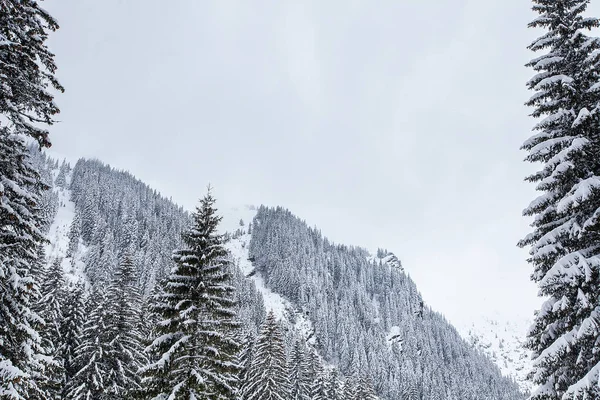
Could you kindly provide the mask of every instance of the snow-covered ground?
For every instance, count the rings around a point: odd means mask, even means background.
[[[61,264],[65,273],[66,278],[73,283],[81,281],[85,281],[84,266],[82,258],[87,249],[81,241],[78,246],[78,249],[71,258],[66,258],[66,255],[69,242],[68,234],[75,215],[75,205],[71,200],[71,190],[58,187],[54,187],[54,191],[58,194],[58,209],[53,222],[46,236],[49,241],[45,249],[48,263],[52,263],[58,259],[62,259]],[[65,187],[69,187],[71,176],[70,172],[66,177],[66,183]],[[53,171],[54,179],[58,173],[58,169]]]
[[[531,368],[530,352],[523,348],[526,333],[531,321],[523,317],[513,317],[509,319],[500,315],[500,313],[492,312],[475,320],[459,323],[455,325],[461,335],[472,345],[483,352],[498,365],[503,375],[513,377],[523,391],[530,391],[533,385],[526,378]]]

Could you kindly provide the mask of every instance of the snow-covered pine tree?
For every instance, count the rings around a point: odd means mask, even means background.
[[[408,380],[405,384],[404,388],[402,390],[402,400],[417,400],[420,398],[419,393],[419,389],[418,391],[417,384],[412,380]]]
[[[544,53],[527,65],[537,73],[527,84],[529,89],[535,92],[527,104],[534,109],[532,116],[541,120],[534,128],[535,134],[522,145],[528,152],[527,161],[543,164],[541,170],[527,178],[542,194],[524,210],[524,214],[534,217],[532,233],[518,244],[523,247],[530,246],[530,261],[534,270],[532,278],[539,286],[541,295],[547,298],[529,331],[527,345],[533,352],[535,366],[530,378],[539,386],[530,399],[537,400],[600,398],[599,380],[600,376],[600,310],[597,300],[600,294],[600,166],[598,154],[600,154],[600,76],[598,70],[600,59],[600,39],[585,34],[600,25],[599,19],[583,16],[590,0],[533,0],[533,10],[540,15],[528,26],[545,29],[543,35],[530,45],[529,50]]]
[[[217,230],[221,217],[216,215],[215,200],[209,190],[192,216],[192,228],[182,236],[187,248],[175,251],[173,258],[176,264],[168,278],[155,308],[162,318],[157,327],[155,339],[148,349],[154,357],[153,362],[140,370],[144,377],[145,392],[154,398],[168,397],[172,399],[231,399],[236,393],[238,367],[235,360],[239,345],[235,339],[239,327],[234,310],[233,287],[229,285],[230,277],[227,271],[227,252],[223,245],[223,238]]]
[[[106,290],[101,286],[94,289],[89,296],[86,306],[86,319],[81,332],[80,344],[75,350],[74,367],[77,371],[70,381],[65,391],[67,400],[80,400],[101,399],[102,394],[106,392],[107,388],[105,382],[109,368],[106,357],[110,350],[110,343],[107,339],[109,332],[109,328],[107,324],[108,317]]]
[[[359,379],[356,389],[354,400],[376,400],[378,399],[375,392],[371,379],[362,375]]]
[[[338,372],[337,368],[334,368],[329,371],[327,378],[326,389],[329,400],[345,400],[343,397],[343,382],[340,378],[339,372]]]
[[[291,400],[310,400],[310,386],[311,382],[309,376],[309,366],[306,346],[304,344],[301,340],[297,339],[295,340],[290,356],[290,364]]]
[[[78,249],[81,232],[81,222],[80,217],[78,212],[76,212],[74,217],[71,223],[68,234],[69,241],[66,254],[66,258],[72,258],[72,264],[74,259],[73,257],[75,253],[76,253]]]
[[[53,55],[48,49],[46,43],[49,32],[58,29],[58,23],[33,0],[14,1],[10,0],[0,0],[0,74],[3,84],[0,88],[0,114],[7,118],[10,127],[15,133],[28,136],[36,140],[41,147],[50,147],[48,132],[40,124],[53,125],[53,118],[59,111],[53,100],[54,95],[47,89],[51,87],[60,91],[64,90],[54,75],[56,68]]]
[[[354,400],[356,396],[357,388],[357,380],[356,376],[349,376],[344,383],[343,399],[346,400]]]
[[[271,310],[267,315],[266,319],[256,339],[252,361],[245,384],[241,389],[243,400],[286,400],[290,398],[290,383],[288,374],[284,336],[273,312]]]
[[[42,276],[40,292],[41,296],[34,308],[43,321],[39,329],[44,354],[53,357],[53,362],[46,367],[43,374],[38,377],[38,385],[44,393],[42,399],[60,399],[65,379],[64,362],[61,352],[63,347],[62,326],[67,298],[66,285],[62,265],[62,259],[58,258],[52,262]]]
[[[0,367],[0,398],[15,399],[26,399],[31,397],[38,391],[35,379],[43,370],[41,340],[34,327],[40,323],[39,316],[31,309],[39,295],[39,287],[30,269],[39,264],[38,249],[45,240],[40,230],[41,220],[37,206],[39,198],[40,184],[39,176],[29,163],[27,150],[22,139],[8,130],[7,126],[0,126],[0,294]],[[0,15],[0,28],[5,16]],[[0,45],[0,60],[2,51]]]
[[[66,178],[67,174],[69,171],[69,167],[65,159],[63,161],[60,168],[56,178],[54,182],[55,185],[60,188],[66,188]]]
[[[312,381],[311,388],[311,395],[310,400],[328,400],[328,390],[327,392],[328,376],[327,371],[321,370],[316,377],[316,380]]]
[[[130,399],[134,393],[140,393],[140,379],[137,372],[147,361],[142,343],[143,339],[140,330],[141,321],[140,317],[142,301],[136,282],[133,262],[129,256],[125,255],[116,271],[111,283],[107,290],[107,303],[105,307],[107,311],[106,325],[107,331],[105,337],[107,341],[107,352],[103,355],[106,359],[105,394],[112,399]]]
[[[245,332],[241,341],[241,347],[236,360],[239,367],[239,383],[238,388],[242,388],[246,385],[251,364],[253,356],[254,344],[254,339],[253,335],[249,332]],[[241,400],[243,399],[242,394],[240,389],[238,392],[238,398]]]
[[[0,169],[0,294],[0,379],[0,398],[13,399],[31,398],[37,391],[35,377],[41,372],[39,338],[32,326],[39,319],[31,310],[38,288],[28,269],[35,261],[36,248],[44,241],[40,231],[41,222],[38,216],[39,191],[41,184],[40,177],[30,165],[28,152],[24,144],[24,137],[31,137],[42,147],[49,147],[48,133],[40,124],[53,124],[52,116],[59,111],[54,102],[52,94],[47,90],[49,85],[62,91],[61,86],[54,76],[55,67],[53,54],[49,52],[45,43],[49,32],[58,28],[56,21],[32,0],[15,1],[9,0],[0,0],[0,74],[2,81],[0,88]]]
[[[65,381],[63,385],[63,398],[66,398],[66,389],[70,386],[70,382],[78,371],[77,370],[75,359],[76,355],[76,350],[81,343],[81,334],[86,318],[85,309],[86,305],[84,296],[85,292],[85,288],[82,283],[78,283],[68,292],[66,301],[63,310],[63,318],[61,322],[61,328],[62,346],[60,353],[63,361],[65,374]]]

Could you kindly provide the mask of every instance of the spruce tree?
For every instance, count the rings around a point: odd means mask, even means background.
[[[323,370],[319,372],[316,378],[312,383],[311,388],[311,400],[328,400],[328,384],[327,375],[328,375],[326,371]]]
[[[85,309],[86,305],[85,300],[85,289],[83,284],[77,283],[69,292],[63,308],[63,318],[61,322],[61,334],[62,340],[60,352],[62,358],[65,375],[65,379],[62,390],[63,398],[65,398],[67,389],[70,385],[70,382],[78,371],[75,359],[76,355],[76,350],[81,343],[81,335],[86,317]]]
[[[37,4],[36,0],[0,0],[0,74],[3,83],[0,89],[0,112],[9,122],[8,126],[16,133],[30,137],[37,141],[41,147],[50,147],[48,132],[41,124],[50,125],[54,123],[53,117],[59,112],[49,88],[64,90],[54,75],[56,68],[53,55],[48,49],[46,43],[49,32],[59,28],[57,21]]]
[[[62,258],[57,258],[42,275],[41,286],[41,296],[35,308],[43,321],[39,329],[41,344],[45,354],[53,358],[53,362],[46,367],[44,373],[40,376],[38,385],[45,394],[40,398],[49,399],[60,399],[65,379],[64,362],[62,352],[64,340],[62,326],[64,319],[64,314],[67,298],[66,284],[62,267]]]
[[[111,350],[109,338],[110,332],[108,321],[110,317],[108,313],[105,288],[97,287],[89,296],[86,306],[86,319],[82,329],[80,343],[75,352],[74,367],[77,371],[70,381],[66,390],[66,400],[81,400],[102,399],[102,395],[107,391],[106,379],[110,368],[106,356]]]
[[[326,386],[326,390],[328,397],[328,399],[333,400],[343,400],[343,383],[340,378],[338,370],[334,368],[330,370],[327,379]]]
[[[273,312],[270,310],[256,340],[255,347],[251,365],[248,373],[248,377],[242,389],[242,397],[246,400],[286,400],[290,398],[291,391],[288,373],[284,339],[283,334]]]
[[[71,259],[72,264],[74,264],[75,255],[78,250],[79,242],[81,234],[81,222],[79,212],[76,211],[75,215],[69,229],[68,235],[69,241],[66,254],[66,257]]]
[[[303,341],[297,339],[295,342],[290,355],[290,370],[291,392],[291,400],[310,400],[310,387],[311,381],[309,377],[309,365],[306,346],[301,342]]]
[[[357,390],[357,380],[356,376],[351,376],[346,379],[346,382],[344,383],[344,387],[343,396],[344,400],[354,400],[356,396]]]
[[[36,249],[44,240],[40,231],[41,223],[39,216],[39,191],[43,185],[39,176],[31,165],[24,140],[28,137],[33,138],[42,147],[49,147],[48,133],[42,124],[53,124],[52,116],[58,112],[47,86],[63,90],[54,76],[55,66],[52,53],[47,50],[46,41],[49,32],[58,28],[56,21],[32,0],[15,1],[9,0],[0,0],[0,75],[2,79],[0,90],[0,291],[0,384],[0,398],[15,399],[26,399],[38,395],[38,390],[35,380],[43,371],[43,360],[52,361],[43,356],[38,336],[33,327],[40,319],[31,309],[37,297],[38,287],[29,270],[36,261]]]
[[[533,109],[532,116],[541,119],[534,128],[535,133],[522,147],[528,152],[527,161],[543,165],[540,170],[527,178],[542,193],[525,209],[524,214],[533,217],[533,232],[518,244],[529,247],[533,271],[532,278],[539,286],[541,295],[547,299],[535,317],[535,321],[529,332],[527,346],[533,351],[534,367],[531,378],[538,387],[532,395],[531,400],[600,398],[600,390],[597,383],[600,377],[600,335],[597,299],[600,294],[600,164],[600,111],[599,56],[600,40],[585,34],[600,25],[598,19],[583,16],[590,0],[533,0],[533,10],[540,15],[528,26],[543,29],[544,34],[529,46],[530,50],[543,53],[527,65],[537,73],[526,85],[535,93],[527,103]]]
[[[138,393],[140,389],[140,382],[137,372],[147,361],[142,344],[143,338],[140,330],[142,321],[140,317],[141,313],[142,299],[136,284],[133,261],[126,255],[121,262],[107,290],[106,304],[105,308],[107,312],[106,324],[108,332],[104,337],[107,342],[107,352],[103,355],[106,360],[105,393],[112,399],[130,399],[133,393]]]
[[[252,362],[254,346],[254,337],[248,332],[246,332],[241,342],[241,347],[237,357],[237,363],[240,369],[239,372],[239,383],[238,388],[241,388],[245,386],[248,380],[248,374]],[[239,398],[243,399],[241,392],[239,389]]]
[[[377,400],[377,398],[371,379],[364,376],[362,376],[359,380],[357,384],[354,400]]]
[[[149,348],[154,360],[141,370],[147,395],[157,398],[166,397],[173,399],[230,399],[236,394],[238,367],[235,360],[239,345],[235,339],[239,327],[234,310],[233,291],[227,266],[227,252],[223,245],[223,237],[217,230],[221,217],[216,215],[215,202],[209,190],[192,216],[192,228],[182,236],[186,248],[175,252],[173,257],[176,265],[171,272],[154,308],[162,318],[156,327],[155,339]]]
[[[36,377],[43,372],[45,359],[35,327],[40,325],[40,318],[32,309],[39,295],[39,287],[31,269],[40,264],[38,248],[45,240],[40,230],[41,220],[38,208],[39,194],[42,189],[38,174],[29,163],[27,150],[22,139],[11,133],[7,127],[0,127],[0,294],[0,394],[0,398],[15,399],[27,399],[37,393]]]

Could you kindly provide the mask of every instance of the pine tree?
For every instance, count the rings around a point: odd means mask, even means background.
[[[327,386],[328,384],[326,371],[321,370],[317,377],[312,383],[311,388],[311,400],[328,400],[328,390]]]
[[[362,376],[359,380],[357,386],[355,395],[354,400],[378,400],[374,390],[372,382],[369,378]]]
[[[66,390],[70,385],[72,379],[78,371],[75,359],[76,355],[76,349],[80,346],[82,329],[84,325],[86,316],[85,309],[86,304],[84,294],[85,290],[84,285],[80,283],[75,285],[67,295],[67,299],[63,308],[63,318],[61,322],[61,327],[62,347],[60,351],[64,366],[65,378],[62,393],[64,399],[66,395]]]
[[[57,187],[65,189],[66,187],[66,177],[69,169],[68,165],[64,159],[63,161],[60,168],[54,183]]]
[[[243,399],[248,400],[286,400],[290,398],[290,384],[288,374],[285,347],[283,334],[273,312],[271,310],[267,316],[265,322],[262,326],[259,334],[256,339],[255,347],[251,365],[248,373],[248,377],[244,385],[241,390]]]
[[[237,357],[237,363],[240,369],[239,374],[239,388],[243,387],[247,384],[248,380],[248,372],[249,372],[253,356],[254,344],[254,337],[248,332],[246,332],[241,343],[241,347]],[[243,399],[240,389],[238,392],[240,399]]]
[[[107,342],[107,352],[103,355],[106,359],[105,393],[112,399],[128,399],[140,390],[140,384],[137,372],[147,361],[142,344],[143,340],[140,330],[140,319],[142,300],[136,284],[133,262],[130,257],[126,255],[120,264],[110,285],[107,290],[107,303],[105,307],[107,311],[106,325],[108,331],[105,337]]]
[[[300,340],[296,340],[290,355],[290,370],[291,392],[291,400],[310,400],[310,383],[308,358],[306,352],[306,347]]]
[[[34,396],[37,391],[35,377],[42,373],[44,366],[43,350],[40,346],[40,339],[34,328],[40,321],[40,317],[31,309],[39,295],[39,287],[30,269],[39,264],[37,248],[45,241],[40,230],[41,220],[37,206],[41,185],[38,174],[33,169],[28,160],[28,154],[22,139],[10,133],[7,127],[0,127],[0,294],[0,373],[0,398],[15,399],[26,399]],[[0,25],[4,17],[0,14]]]
[[[542,194],[525,209],[524,215],[534,216],[532,233],[518,244],[523,247],[530,246],[530,261],[534,270],[532,278],[539,286],[541,295],[547,298],[529,332],[527,345],[534,355],[534,370],[530,377],[539,386],[532,396],[532,400],[600,398],[600,389],[597,384],[600,374],[600,334],[597,301],[600,294],[600,167],[598,155],[600,151],[600,105],[599,62],[600,39],[586,35],[586,31],[600,26],[599,19],[583,16],[590,0],[534,0],[533,10],[540,15],[528,26],[545,29],[544,34],[529,46],[530,51],[545,52],[527,65],[537,73],[526,85],[535,92],[527,104],[534,108],[533,117],[542,119],[533,129],[537,132],[522,147],[528,151],[527,161],[542,164],[542,169],[528,178]]]
[[[108,324],[109,317],[108,313],[106,289],[98,287],[90,294],[86,306],[86,319],[82,329],[80,343],[75,350],[74,366],[77,371],[66,389],[66,400],[80,400],[101,399],[102,394],[107,391],[106,380],[108,375],[109,367],[106,355],[111,351],[109,337],[110,328]]]
[[[215,201],[210,192],[201,201],[201,205],[192,216],[192,228],[182,236],[187,247],[174,253],[175,266],[169,276],[155,308],[162,318],[157,327],[155,339],[149,348],[155,360],[141,370],[148,395],[156,397],[166,396],[172,399],[230,399],[236,392],[238,368],[235,358],[239,345],[235,339],[239,325],[235,318],[233,295],[234,288],[229,285],[230,277],[226,269],[227,253],[223,245],[223,237],[216,231],[221,218],[216,215]]]
[[[38,322],[38,316],[30,310],[36,298],[38,288],[29,271],[30,266],[35,262],[35,251],[43,241],[38,207],[40,190],[43,185],[39,176],[29,163],[29,156],[23,139],[30,136],[42,147],[49,147],[48,132],[38,123],[53,124],[52,116],[58,112],[47,87],[62,88],[54,76],[55,67],[52,53],[47,50],[46,42],[48,32],[59,28],[55,20],[32,0],[15,1],[9,0],[0,0],[0,74],[2,81],[0,88],[0,163],[0,294],[0,390],[0,398],[15,399],[30,398],[37,395],[38,390],[35,381],[43,369],[43,358],[38,336],[32,326]]]
[[[66,286],[62,265],[62,259],[58,258],[48,268],[43,275],[41,287],[41,296],[35,308],[43,321],[39,330],[41,340],[41,344],[44,350],[44,354],[51,356],[53,361],[39,378],[39,387],[44,392],[43,399],[57,399],[61,398],[62,387],[65,381],[64,360],[61,354],[64,340],[62,326],[67,297]]]
[[[53,55],[48,49],[46,43],[49,31],[54,31],[59,28],[57,22],[33,0],[14,1],[10,0],[0,0],[0,72],[3,84],[0,90],[0,113],[8,119],[10,127],[18,134],[29,136],[37,141],[41,147],[50,147],[48,133],[40,124],[53,125],[53,116],[60,111],[53,101],[53,94],[48,90],[49,86],[62,91],[62,87],[54,75],[56,68]]]
[[[76,212],[70,227],[68,234],[69,241],[66,254],[66,258],[72,258],[72,263],[76,253],[78,249],[81,232],[81,222],[78,211]]]
[[[357,380],[356,376],[351,375],[351,376],[347,378],[344,384],[343,399],[346,400],[353,400],[356,398],[357,390]]]
[[[328,397],[328,399],[333,400],[343,400],[343,383],[340,378],[338,370],[334,367],[329,373],[327,379],[326,386],[326,390]]]

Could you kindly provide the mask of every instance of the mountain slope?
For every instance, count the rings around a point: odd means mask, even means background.
[[[347,376],[368,374],[375,379],[377,391],[383,399],[397,399],[410,392],[427,399],[523,399],[516,385],[504,377],[488,358],[472,348],[442,316],[426,307],[414,283],[404,272],[398,258],[384,250],[373,256],[361,248],[336,245],[283,208],[247,207],[225,211],[223,226],[230,238],[228,246],[235,264],[233,284],[237,287],[238,312],[246,331],[255,333],[268,310],[272,308],[285,325],[288,344],[298,335],[317,351],[326,364],[337,367]],[[90,285],[98,285],[109,279],[122,254],[133,254],[140,287],[148,294],[159,280],[167,274],[172,265],[171,252],[180,245],[180,234],[189,222],[188,213],[126,172],[116,170],[96,160],[79,160],[72,169],[41,157],[40,165],[53,189],[47,194],[48,234],[51,243],[47,249],[48,262],[62,257],[62,264],[73,280],[83,279]]]
[[[382,398],[391,399],[400,398],[405,391],[416,390],[422,398],[499,399],[518,399],[523,397],[513,382],[503,376],[492,362],[465,342],[454,328],[439,314],[426,307],[414,283],[395,263],[383,262],[382,258],[374,258],[364,249],[334,244],[285,209],[260,207],[253,222],[249,253],[256,274],[260,274],[267,288],[281,295],[314,323],[314,344],[325,360],[337,366],[343,374],[350,375],[356,370],[368,372],[370,376],[378,377],[377,388]]]
[[[456,326],[460,333],[472,346],[488,356],[500,369],[503,375],[515,380],[523,392],[527,393],[531,391],[533,387],[532,383],[527,379],[527,375],[531,368],[532,362],[530,352],[523,347],[526,332],[530,322],[525,319],[518,319],[507,320],[496,314],[491,313],[475,321]]]

